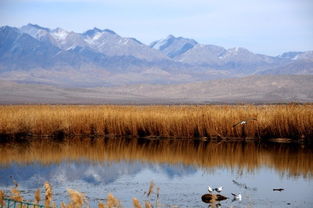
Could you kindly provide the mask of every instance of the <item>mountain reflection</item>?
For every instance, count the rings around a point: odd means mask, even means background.
[[[135,139],[105,139],[75,138],[66,139],[61,141],[54,141],[50,139],[38,139],[35,138],[21,142],[8,142],[0,144],[0,150],[1,154],[0,163],[0,175],[4,176],[15,175],[15,177],[26,177],[21,180],[29,178],[36,177],[36,174],[40,168],[41,177],[45,175],[43,180],[58,175],[58,178],[54,177],[60,183],[64,180],[73,180],[79,178],[93,184],[104,183],[108,183],[123,174],[129,175],[138,173],[142,168],[159,168],[170,177],[193,173],[198,168],[203,168],[209,171],[222,167],[237,171],[243,170],[252,171],[263,166],[272,168],[282,174],[286,174],[290,176],[295,176],[312,177],[313,165],[313,156],[312,151],[308,148],[302,148],[298,145],[290,144],[270,144],[250,142],[246,143],[240,142],[204,142],[192,140],[171,140],[167,139],[159,140]],[[0,182],[5,184],[5,179],[0,176]],[[22,168],[22,174],[18,171]]]

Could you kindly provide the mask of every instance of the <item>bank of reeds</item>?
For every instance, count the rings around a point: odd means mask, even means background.
[[[261,106],[247,105],[237,105],[233,106],[229,105],[198,106],[194,105],[188,106],[111,106],[107,105],[99,106],[80,106],[58,105],[33,105],[11,106],[0,106],[0,134],[5,135],[24,135],[28,134],[35,135],[61,136],[68,135],[103,135],[126,136],[139,137],[137,136],[174,137],[186,137],[190,138],[199,137],[207,137],[211,138],[220,137],[245,137],[266,138],[273,137],[302,138],[308,138],[313,135],[313,105],[293,105],[265,105]],[[249,122],[245,126],[239,125],[233,128],[233,125],[239,121],[252,118],[257,119]]]

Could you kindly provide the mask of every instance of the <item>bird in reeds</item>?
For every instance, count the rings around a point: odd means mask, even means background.
[[[242,196],[241,193],[237,194],[231,193],[233,196],[233,201],[237,201],[235,200],[241,201],[242,200]]]
[[[214,190],[219,193],[223,190],[223,187],[221,186],[214,189]]]
[[[226,199],[228,198],[224,196],[219,194],[208,194],[210,193],[202,195],[201,199],[202,199],[203,202],[208,203],[213,203],[217,201],[227,200]]]
[[[284,190],[283,188],[274,188],[273,191],[279,191],[280,192]]]
[[[213,192],[213,190],[209,185],[208,187],[208,192],[211,193]]]
[[[237,126],[238,125],[245,125],[250,121],[256,121],[258,120],[254,118],[250,118],[250,119],[243,120],[237,123],[232,126],[233,128]]]

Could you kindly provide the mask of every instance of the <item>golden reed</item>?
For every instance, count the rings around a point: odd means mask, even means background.
[[[36,135],[102,135],[131,136],[136,137],[140,136],[183,137],[193,138],[194,137],[238,137],[245,136],[259,138],[279,137],[296,138],[308,138],[313,135],[313,105],[308,104],[304,105],[291,104],[287,105],[210,105],[196,106],[198,105],[182,106],[115,106],[106,105],[92,106],[85,105],[81,106],[69,105],[32,105],[0,106],[0,134],[5,135],[31,134]],[[257,121],[251,120],[244,128],[240,125],[233,128],[234,124],[244,119],[257,119]]]
[[[309,177],[313,177],[313,154],[311,149],[307,148],[291,148],[286,144],[260,144],[256,142],[250,142],[246,143],[240,142],[223,142],[219,143],[185,139],[169,140],[126,139],[104,139],[76,138],[66,139],[60,142],[49,139],[35,139],[23,143],[9,142],[0,144],[0,151],[2,155],[0,158],[0,166],[5,166],[14,163],[28,164],[34,161],[45,164],[61,163],[65,159],[73,161],[79,161],[83,158],[93,162],[108,162],[124,160],[127,161],[136,161],[156,163],[181,164],[194,166],[204,168],[224,167],[236,170],[247,170],[252,171],[262,166],[272,167],[283,174],[294,176],[300,175]],[[150,185],[151,193],[154,185]]]

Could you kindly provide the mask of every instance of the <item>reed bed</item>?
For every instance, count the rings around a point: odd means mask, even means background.
[[[216,167],[223,167],[235,170],[245,170],[252,171],[262,166],[268,166],[284,174],[292,176],[302,176],[313,177],[313,151],[309,148],[302,148],[287,144],[260,144],[256,142],[243,143],[241,142],[204,142],[196,140],[158,140],[136,139],[102,139],[76,138],[66,139],[60,142],[49,139],[35,139],[29,141],[20,143],[12,142],[2,143],[0,146],[1,157],[0,158],[0,167],[8,165],[12,163],[29,164],[35,161],[41,164],[55,164],[63,162],[64,160],[77,161],[84,159],[93,162],[111,162],[124,160],[127,161],[137,161],[155,163],[163,163],[177,165],[182,164],[205,168],[212,170]],[[152,192],[155,187],[152,183],[147,193]]]
[[[68,135],[107,135],[141,137],[177,137],[182,138],[207,137],[211,138],[218,137],[247,137],[264,138],[273,137],[302,138],[309,138],[313,136],[313,105],[303,105],[292,104],[288,105],[265,105],[261,106],[249,105],[209,105],[199,106],[195,105],[185,106],[115,106],[105,105],[93,106],[55,105],[40,105],[0,106],[0,134],[5,135],[46,135],[50,136],[57,135],[61,136]],[[239,125],[233,128],[234,124],[240,121],[253,118],[258,121],[250,121],[245,126]]]

